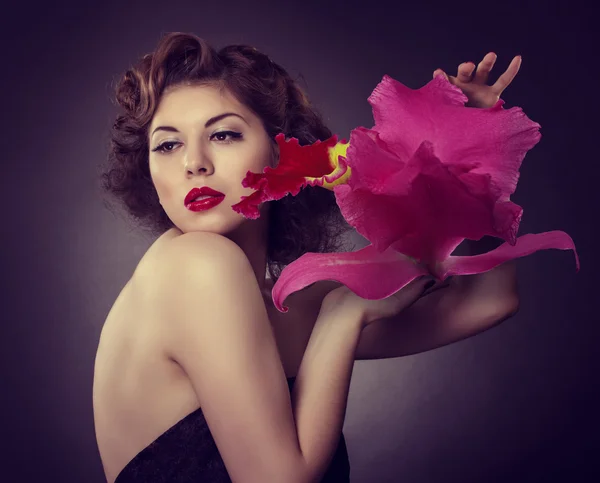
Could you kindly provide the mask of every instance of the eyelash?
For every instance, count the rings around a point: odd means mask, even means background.
[[[238,132],[232,131],[220,131],[211,135],[209,139],[212,140],[219,135],[224,135],[232,137],[229,141],[225,140],[220,141],[218,140],[216,141],[220,144],[229,144],[242,138],[242,134]],[[152,148],[152,152],[158,152],[163,154],[172,153],[174,149],[168,150],[164,149],[166,145],[176,145],[181,143],[174,141],[165,141],[153,149]]]

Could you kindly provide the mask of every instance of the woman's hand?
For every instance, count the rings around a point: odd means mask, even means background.
[[[497,57],[495,53],[491,52],[484,57],[475,70],[475,65],[471,62],[466,62],[459,65],[457,76],[449,76],[441,69],[436,69],[433,74],[434,79],[439,74],[444,75],[450,83],[460,88],[467,97],[468,101],[465,107],[486,108],[493,107],[499,99],[502,93],[512,81],[519,70],[521,63],[521,56],[514,57],[508,68],[498,79],[494,85],[490,86],[486,85],[489,73],[494,65]]]
[[[448,286],[448,279],[443,282],[436,283],[432,276],[424,276],[414,280],[398,291],[384,299],[376,300],[365,299],[357,295],[344,285],[333,290],[326,295],[321,306],[322,310],[346,310],[353,314],[357,313],[361,314],[362,324],[363,329],[375,320],[394,316],[410,306],[420,298],[438,289]]]

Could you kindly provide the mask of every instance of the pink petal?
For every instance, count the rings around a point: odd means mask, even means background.
[[[490,175],[493,184],[507,196],[514,193],[519,176],[518,170],[525,155],[540,139],[539,124],[530,120],[518,106],[505,111],[501,106],[505,103],[501,98],[494,107],[485,109],[463,107],[468,98],[459,89],[442,76],[438,76],[420,89],[413,90],[386,75],[370,96],[369,101],[372,105],[375,122],[374,130],[380,134],[382,140],[403,160],[409,159],[425,139],[434,143],[436,156],[446,164],[463,164],[477,166],[473,173]]]
[[[566,233],[562,231],[551,231],[537,234],[527,234],[517,238],[515,246],[506,243],[487,253],[474,256],[451,256],[440,264],[434,275],[442,280],[449,276],[456,275],[468,275],[486,272],[507,261],[526,256],[541,250],[550,249],[573,250],[575,257],[577,272],[580,268],[579,258],[572,238]]]
[[[390,178],[403,169],[410,158],[401,159],[398,154],[393,152],[376,131],[362,127],[358,127],[351,132],[350,142],[346,154],[346,162],[351,166],[352,174],[347,183],[353,190],[363,189],[375,194],[386,193],[395,187],[397,191],[402,188],[390,184]]]
[[[272,293],[273,303],[278,310],[284,313],[288,311],[288,307],[283,307],[282,302],[292,293],[300,290],[314,282],[321,280],[332,280],[337,281],[345,285],[361,297],[369,299],[381,299],[389,296],[396,292],[416,278],[428,274],[427,269],[408,257],[392,250],[381,253],[370,245],[362,249],[354,252],[340,253],[307,253],[285,267],[273,288]]]
[[[496,197],[490,186],[490,174],[470,174],[466,183],[459,177],[464,173],[459,165],[448,166],[434,155],[432,142],[424,141],[406,163],[396,162],[402,169],[392,172],[394,154],[387,150],[385,145],[365,129],[353,131],[347,158],[353,172],[348,184],[334,187],[337,201],[343,216],[358,232],[372,243],[378,251],[383,251],[392,245],[395,250],[415,258],[423,263],[431,263],[445,259],[464,238],[478,239],[485,235],[497,236],[514,244],[522,212],[521,207],[509,201],[496,202]],[[382,166],[382,177],[378,180],[379,170],[371,166]]]

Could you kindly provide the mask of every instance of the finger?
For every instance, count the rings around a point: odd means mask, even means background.
[[[436,69],[433,74],[433,78],[437,77],[436,76],[441,74],[442,75],[447,79],[445,80],[449,80],[449,79],[446,73],[441,69]]]
[[[464,82],[471,82],[473,71],[474,73],[475,65],[471,62],[467,62],[459,65],[458,70],[457,77],[459,81]]]
[[[435,279],[433,280],[434,284],[432,286],[426,287],[421,295],[421,297],[427,296],[428,295],[440,289],[449,288],[452,277],[447,277],[444,281],[439,281]]]
[[[521,64],[521,56],[517,56],[513,58],[511,63],[505,72],[500,76],[496,82],[491,88],[494,93],[499,96],[506,88],[512,81],[518,72]]]
[[[480,84],[484,84],[487,82],[489,74],[494,65],[497,58],[496,54],[492,52],[487,53],[478,65],[474,76],[472,82]]]

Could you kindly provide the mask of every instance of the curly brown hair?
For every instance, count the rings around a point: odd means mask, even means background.
[[[230,45],[217,51],[206,41],[193,34],[174,32],[162,36],[154,52],[143,56],[137,65],[126,71],[116,85],[116,101],[125,112],[118,115],[112,127],[107,165],[102,174],[102,190],[123,205],[140,228],[159,234],[175,226],[160,204],[149,170],[148,129],[165,88],[181,85],[218,85],[225,88],[260,118],[267,133],[273,139],[280,132],[287,138],[296,137],[301,145],[309,144],[329,138],[332,134],[297,82],[280,66],[251,46],[243,45]],[[340,251],[343,247],[342,235],[351,228],[342,216],[332,191],[318,187],[307,187],[294,196],[288,195],[280,200],[270,201],[267,252],[268,272],[274,282],[279,278],[282,268],[307,252],[323,253]]]

